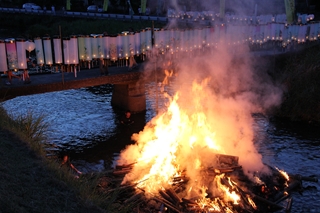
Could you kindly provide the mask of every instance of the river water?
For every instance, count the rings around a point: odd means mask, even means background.
[[[10,113],[17,115],[30,112],[45,116],[45,121],[51,125],[48,134],[48,139],[54,150],[58,151],[65,150],[69,151],[72,161],[78,169],[86,173],[106,170],[111,168],[114,161],[119,154],[120,150],[124,149],[126,145],[131,143],[130,138],[131,133],[140,131],[149,120],[156,115],[156,109],[161,107],[164,103],[160,95],[155,98],[159,90],[159,85],[152,83],[146,85],[147,107],[146,112],[132,115],[135,122],[134,128],[128,132],[124,131],[119,124],[120,118],[124,112],[111,107],[112,86],[110,85],[47,93],[14,98],[3,103],[5,109]],[[265,163],[282,169],[291,174],[300,174],[304,176],[315,175],[318,179],[320,176],[320,154],[319,150],[320,140],[320,132],[310,127],[301,126],[283,122],[273,122],[260,115],[254,115],[255,121],[254,127],[256,135],[256,143]],[[302,195],[295,193],[293,199],[292,213],[306,213],[311,212],[316,213],[320,212],[320,202],[319,183],[307,182],[303,182],[304,191]]]

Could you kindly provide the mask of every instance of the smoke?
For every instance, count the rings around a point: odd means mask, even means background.
[[[272,84],[271,80],[259,70],[254,69],[257,62],[251,55],[249,49],[244,46],[230,46],[226,44],[210,51],[194,50],[198,52],[194,57],[189,54],[177,56],[172,56],[168,54],[170,58],[165,58],[164,61],[171,61],[175,66],[174,82],[171,86],[175,92],[174,96],[165,95],[168,99],[167,108],[162,109],[157,116],[150,121],[140,133],[131,136],[136,143],[129,146],[121,152],[118,164],[125,164],[137,162],[132,173],[126,175],[124,182],[128,181],[150,179],[149,186],[152,183],[156,185],[168,181],[169,177],[164,175],[172,176],[177,169],[186,170],[188,176],[194,180],[199,180],[199,168],[216,166],[215,154],[225,154],[239,157],[239,163],[247,174],[251,174],[256,171],[266,172],[267,170],[255,145],[252,113],[263,113],[271,107],[280,104],[282,93],[278,87]]]

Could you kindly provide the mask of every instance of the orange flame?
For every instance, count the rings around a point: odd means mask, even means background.
[[[200,195],[203,199],[198,203],[203,203],[213,209],[215,208],[214,201],[206,202],[206,191],[217,191],[225,201],[231,201],[236,204],[240,201],[240,196],[232,189],[235,183],[229,180],[229,184],[231,188],[224,185],[219,179],[224,177],[216,175],[214,179],[203,176],[201,172],[205,168],[209,168],[220,169],[216,159],[216,154],[226,154],[227,148],[233,148],[233,152],[238,151],[229,131],[227,124],[223,124],[223,134],[217,131],[219,123],[216,121],[215,116],[220,116],[219,111],[224,110],[218,106],[211,106],[204,104],[209,96],[214,96],[208,86],[209,78],[200,83],[194,82],[187,98],[186,93],[179,91],[172,98],[167,94],[165,94],[169,101],[168,108],[161,112],[146,125],[143,131],[133,135],[132,138],[136,143],[129,146],[121,152],[118,164],[125,164],[136,162],[133,167],[130,173],[125,176],[122,183],[131,182],[138,183],[138,187],[150,193],[156,193],[163,188],[165,188],[172,184],[173,177],[179,177],[183,170],[190,179],[187,186],[190,190],[186,192],[188,197],[200,196],[198,191],[203,191]],[[246,140],[251,138],[252,134],[246,137],[244,132],[248,126],[242,125],[243,128],[239,134],[242,140]],[[232,123],[232,119],[219,117],[219,122],[226,120]],[[212,111],[207,107],[215,107],[218,112],[210,113]],[[217,186],[218,190],[211,187],[204,189],[203,186],[209,187],[213,185]],[[219,97],[213,97],[217,102]],[[238,116],[235,122],[238,122],[240,118]],[[228,212],[228,206],[223,211]]]

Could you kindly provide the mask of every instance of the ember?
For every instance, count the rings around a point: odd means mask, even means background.
[[[190,179],[185,174],[185,172],[181,171],[181,176],[177,177],[171,177],[171,183],[155,192],[148,192],[139,186],[144,186],[143,181],[138,183],[124,184],[120,187],[116,187],[121,183],[123,177],[132,171],[133,165],[124,165],[118,166],[113,170],[108,172],[109,182],[115,186],[113,190],[106,190],[101,186],[102,192],[108,194],[113,197],[115,193],[118,197],[117,202],[124,204],[133,204],[136,212],[172,212],[197,213],[201,212],[228,213],[252,212],[259,213],[283,212],[290,213],[292,204],[292,193],[302,190],[302,181],[318,181],[314,176],[304,177],[300,175],[288,175],[289,179],[284,176],[282,170],[270,168],[272,173],[265,175],[256,174],[255,178],[250,179],[244,174],[241,166],[235,166],[233,161],[238,157],[232,156],[220,155],[222,159],[229,159],[229,162],[233,162],[225,172],[216,172],[211,168],[202,168],[202,172],[203,178],[212,180],[211,184],[216,186],[216,192],[209,192],[207,187],[191,188],[187,188]],[[191,197],[189,196],[192,191],[197,191],[198,196]]]

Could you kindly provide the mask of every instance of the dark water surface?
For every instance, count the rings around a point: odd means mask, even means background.
[[[157,107],[160,108],[164,103],[160,95],[155,99],[158,90],[159,92],[159,85],[152,84],[146,85],[147,105],[146,113],[134,114],[133,117],[135,124],[131,130],[121,128],[119,121],[124,112],[111,107],[112,86],[108,85],[103,86],[56,92],[20,97],[4,102],[4,106],[7,111],[16,115],[31,112],[40,115],[45,115],[45,120],[50,123],[49,139],[50,143],[54,145],[57,151],[65,150],[69,150],[71,154],[71,159],[78,169],[84,172],[89,172],[102,171],[106,169],[110,169],[114,160],[126,145],[131,143],[130,136],[133,132],[137,132],[143,129],[145,123],[155,116]],[[256,143],[265,163],[283,170],[291,174],[300,174],[304,176],[315,175],[318,179],[320,176],[320,133],[319,129],[304,126],[294,125],[290,123],[271,122],[263,116],[255,115],[255,122],[254,127],[256,135]],[[320,213],[320,195],[319,191],[320,187],[319,183],[308,182],[304,181],[303,186],[305,189],[302,195],[295,193],[293,199],[292,213]]]

